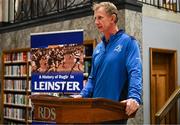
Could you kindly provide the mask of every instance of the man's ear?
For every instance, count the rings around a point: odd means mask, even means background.
[[[115,23],[116,21],[116,15],[114,14],[112,14],[112,22]]]

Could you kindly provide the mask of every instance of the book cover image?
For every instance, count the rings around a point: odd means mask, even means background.
[[[51,32],[41,33],[31,34],[31,68],[32,72],[31,81],[31,86],[32,92],[46,93],[63,92],[70,92],[77,93],[81,91],[83,87],[83,74],[84,70],[83,61],[84,52],[83,54],[84,49],[83,42],[83,30],[74,30],[76,31],[71,31]]]

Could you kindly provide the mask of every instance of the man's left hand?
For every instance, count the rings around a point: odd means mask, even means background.
[[[126,113],[128,116],[135,112],[139,107],[139,103],[134,99],[126,99],[128,100],[124,100],[120,102],[126,103]]]

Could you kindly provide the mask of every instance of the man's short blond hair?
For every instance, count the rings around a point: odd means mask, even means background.
[[[104,7],[107,14],[111,15],[115,14],[116,16],[115,24],[116,22],[117,24],[118,18],[117,16],[118,12],[117,8],[113,3],[109,2],[102,2],[98,3],[94,3],[93,7],[93,11],[97,11],[100,7]]]

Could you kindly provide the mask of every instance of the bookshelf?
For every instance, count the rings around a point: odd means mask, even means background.
[[[84,43],[85,48],[84,55],[85,53],[84,58],[84,75],[85,79],[84,81],[85,83],[90,73],[91,69],[92,56],[94,48],[96,47],[96,40],[85,40]]]
[[[2,102],[1,107],[2,112],[1,123],[8,124],[31,124],[32,120],[31,107],[31,102],[28,97],[31,93],[31,86],[30,82],[31,78],[31,74],[30,55],[30,48],[26,48],[22,49],[16,49],[7,51],[3,51],[2,58],[2,84],[1,88],[2,92],[1,97]],[[91,69],[91,62],[93,50],[95,48],[96,44],[96,40],[85,40],[84,43],[85,48],[84,51],[84,71],[85,81],[86,81]]]
[[[2,123],[7,124],[30,124],[31,122],[31,102],[28,96],[31,95],[30,84],[30,74],[31,69],[30,62],[30,50],[31,49],[28,48],[24,49],[16,49],[7,51],[3,51],[2,58],[2,87],[1,85],[2,93],[2,103],[1,107],[2,111]]]

